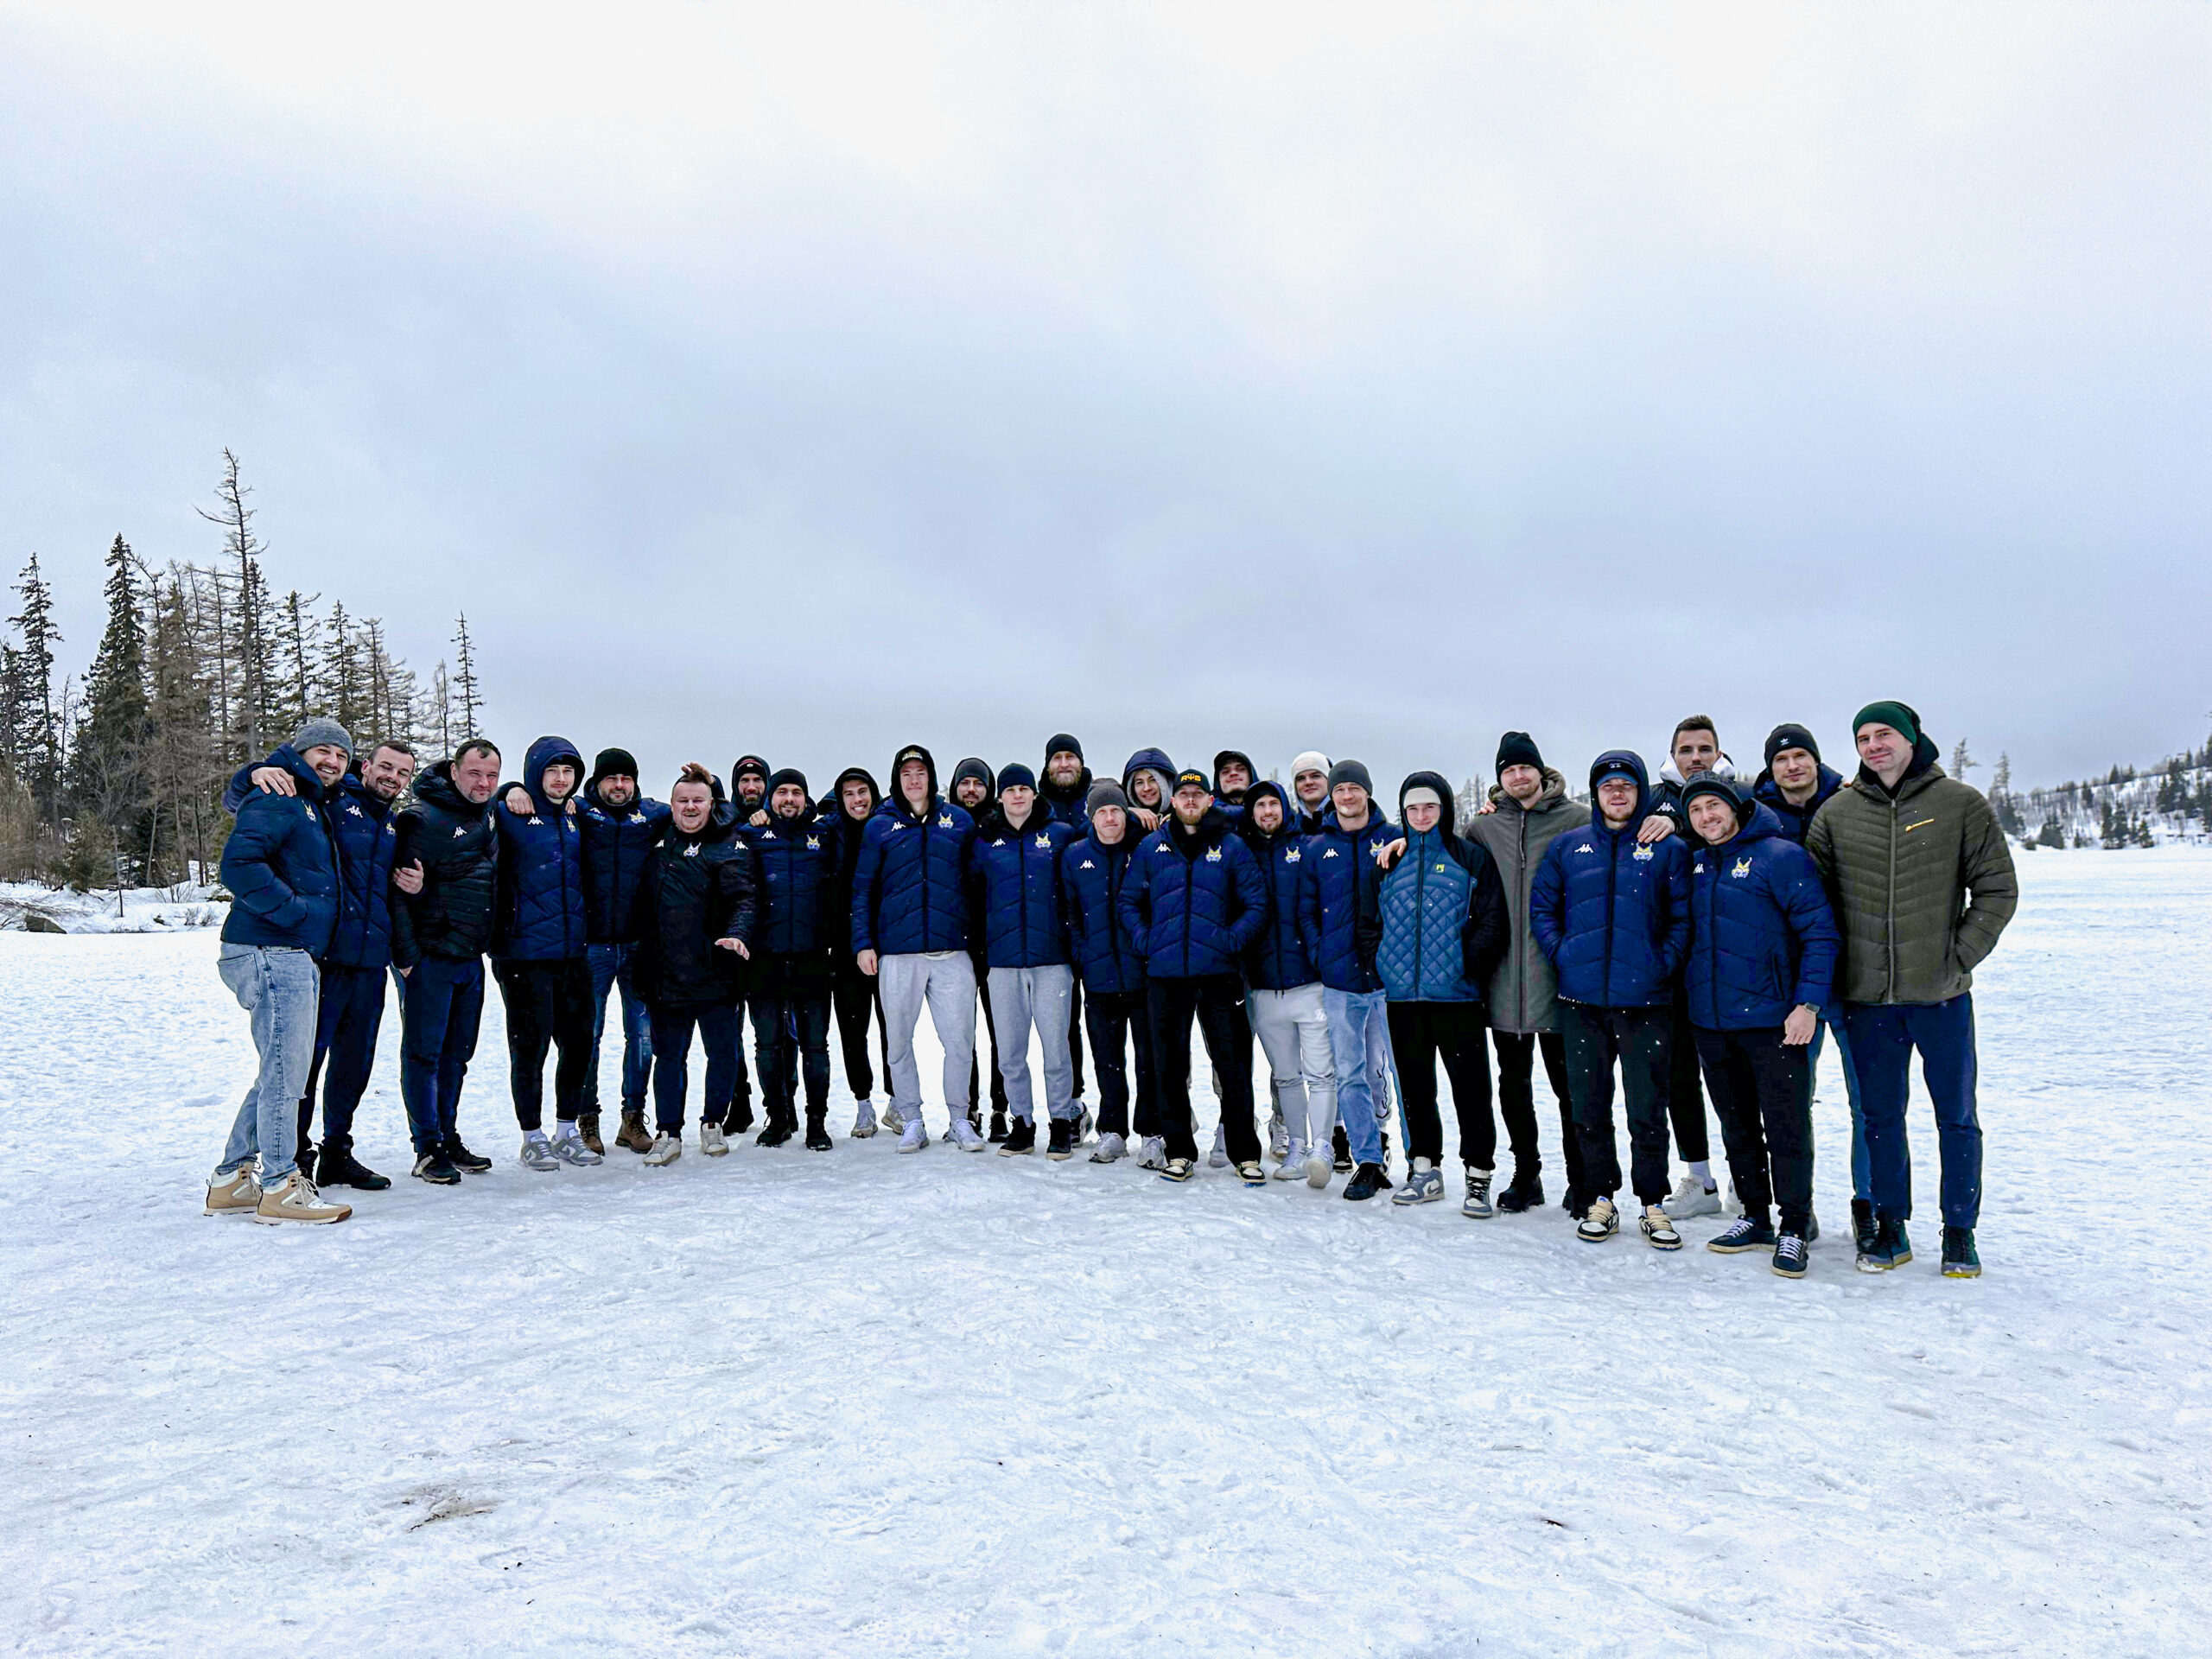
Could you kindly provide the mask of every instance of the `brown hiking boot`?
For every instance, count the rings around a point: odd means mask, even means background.
[[[626,1109],[622,1114],[620,1126],[616,1137],[616,1144],[639,1154],[652,1150],[653,1140],[643,1123],[642,1112]]]
[[[252,1219],[265,1224],[298,1223],[324,1224],[343,1221],[352,1214],[351,1206],[322,1200],[312,1183],[295,1171],[275,1187],[264,1192]]]
[[[600,1115],[596,1112],[580,1113],[577,1122],[579,1136],[591,1152],[603,1155],[605,1149],[600,1134]]]
[[[251,1213],[258,1207],[262,1196],[254,1169],[247,1166],[228,1176],[212,1179],[207,1186],[205,1213],[210,1215],[227,1213]]]

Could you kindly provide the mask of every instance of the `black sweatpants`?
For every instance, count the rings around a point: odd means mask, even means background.
[[[1160,1135],[1152,1037],[1145,991],[1092,992],[1084,1002],[1084,1014],[1101,1096],[1097,1124],[1100,1134]],[[1131,1124],[1132,1086],[1127,1054],[1132,1043],[1135,1050],[1135,1126]]]
[[[318,1079],[321,1080],[324,1147],[351,1147],[353,1116],[371,1077],[385,1005],[385,968],[357,968],[326,963],[321,969],[317,1038],[306,1088],[299,1105],[299,1146],[313,1147],[311,1130]]]
[[[1078,973],[1071,985],[1069,1041],[1071,1066],[1071,1098],[1081,1100],[1085,1095],[1084,1023],[1083,1015],[1084,988]]]
[[[1637,1198],[1645,1206],[1661,1202],[1669,1194],[1668,1079],[1674,1056],[1672,1010],[1667,1007],[1607,1008],[1561,1001],[1557,1007],[1581,1160],[1582,1183],[1573,1189],[1588,1201],[1618,1193],[1622,1178],[1613,1120],[1614,1063],[1619,1061],[1632,1152],[1631,1184]]]
[[[493,970],[502,995],[511,1061],[511,1086],[518,1122],[525,1132],[542,1128],[543,1073],[549,1046],[558,1048],[555,1080],[556,1120],[572,1122],[580,1114],[585,1082],[594,1047],[594,1013],[588,959],[581,956],[552,961],[495,960]]]
[[[1185,978],[1153,978],[1147,982],[1147,1008],[1152,1027],[1154,1070],[1160,1090],[1160,1119],[1167,1158],[1196,1160],[1196,1132],[1189,1088],[1192,1021],[1196,1017],[1209,1059],[1218,1078],[1226,1148],[1232,1163],[1257,1162],[1261,1149],[1255,1125],[1252,1089],[1253,1034],[1241,975],[1233,973]]]
[[[1408,1136],[1408,1156],[1440,1164],[1442,1135],[1436,1071],[1440,1057],[1451,1084],[1459,1128],[1459,1155],[1466,1167],[1487,1171],[1496,1166],[1497,1129],[1484,1041],[1485,1010],[1479,1002],[1395,1001],[1387,1004],[1387,1019]],[[1517,1112],[1507,1108],[1508,1133],[1518,1170],[1531,1173],[1541,1165],[1533,1112],[1525,1100]]]
[[[849,1088],[856,1102],[870,1099],[876,1075],[869,1059],[868,1029],[872,1020],[876,1033],[878,1060],[888,1090],[887,1038],[877,977],[861,973],[850,953],[839,953],[832,993],[834,1013]]]
[[[1540,1049],[1547,1077],[1556,1103],[1560,1121],[1562,1157],[1569,1192],[1581,1193],[1582,1160],[1567,1081],[1564,1039],[1556,1030],[1537,1033],[1516,1033],[1492,1030],[1491,1036],[1497,1064],[1497,1091],[1502,1112],[1510,1124],[1516,1111],[1526,1111],[1533,1121],[1535,1108],[1533,1087],[1534,1062]]]
[[[830,1080],[829,1031],[831,1020],[831,995],[770,999],[754,996],[751,1005],[764,1108],[771,1122],[796,1128],[796,1100],[799,1077],[803,1072],[810,1119],[826,1116]]]
[[[1781,1231],[1803,1234],[1811,1216],[1814,1168],[1809,1045],[1785,1045],[1778,1027],[1726,1032],[1695,1028],[1696,1050],[1720,1122],[1731,1178],[1745,1217],[1765,1220],[1770,1205],[1779,1205]]]
[[[1708,1162],[1710,1156],[1695,1028],[1689,1020],[1686,991],[1678,989],[1672,1007],[1671,1044],[1667,1103],[1674,1135],[1675,1154],[1686,1163]]]

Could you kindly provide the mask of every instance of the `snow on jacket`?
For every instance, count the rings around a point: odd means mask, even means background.
[[[1512,942],[1491,979],[1487,1002],[1489,1020],[1495,1030],[1525,1034],[1551,1032],[1555,1027],[1556,974],[1534,935],[1529,918],[1530,895],[1536,869],[1549,843],[1560,834],[1584,827],[1590,822],[1590,808],[1567,798],[1566,779],[1557,770],[1545,766],[1536,804],[1527,808],[1498,785],[1490,791],[1493,811],[1474,817],[1465,833],[1484,846],[1497,861],[1512,928]]]
[[[452,781],[450,760],[441,760],[416,779],[413,805],[399,814],[396,867],[420,861],[424,874],[422,890],[411,897],[394,890],[391,896],[392,958],[397,966],[410,968],[426,957],[462,961],[482,954],[491,944],[501,847],[491,806],[470,802]]]
[[[499,920],[493,953],[511,961],[554,961],[582,956],[588,943],[582,832],[576,815],[552,803],[543,786],[543,773],[551,766],[566,763],[581,780],[586,771],[579,751],[564,739],[550,735],[535,741],[527,753],[522,782],[536,810],[518,814],[499,800],[493,808],[502,847]]]
[[[1069,925],[1071,950],[1084,987],[1096,994],[1141,990],[1146,979],[1143,959],[1120,912],[1119,900],[1134,855],[1142,839],[1130,824],[1119,840],[1109,846],[1098,842],[1095,831],[1071,841],[1061,855],[1062,894]]]
[[[1142,842],[1120,895],[1122,921],[1141,954],[1150,978],[1185,978],[1240,972],[1243,957],[1267,921],[1267,887],[1257,861],[1218,809],[1210,808],[1196,827],[1187,830],[1174,818]]]
[[[850,912],[853,949],[895,955],[967,950],[971,940],[965,855],[975,832],[972,817],[938,792],[935,765],[927,750],[916,746],[900,753],[921,759],[927,770],[931,796],[923,811],[916,815],[896,792],[884,801],[866,828],[854,878]],[[892,774],[895,784],[899,761],[894,760]]]
[[[1945,775],[1923,734],[1914,760],[1893,796],[1866,769],[1827,803],[1813,820],[1806,847],[1828,886],[1844,944],[1840,997],[1845,1002],[1925,1004],[1946,1001],[1971,990],[1973,969],[1988,955],[2018,907],[2018,885],[2009,846],[1984,795]]]
[[[327,811],[327,791],[319,777],[298,753],[287,746],[277,750],[269,764],[284,766],[298,782],[296,797],[253,791],[241,802],[220,859],[220,878],[234,899],[220,934],[223,942],[238,945],[304,950],[321,960],[330,946],[340,909],[340,877]]]
[[[824,817],[832,818],[837,854],[830,896],[829,942],[837,952],[849,955],[853,951],[851,919],[853,884],[867,823],[882,803],[882,796],[871,774],[864,767],[847,767],[837,777],[823,810]],[[865,784],[868,797],[868,814],[856,820],[845,812],[842,800],[844,785],[851,780]]]
[[[600,797],[598,779],[588,784],[578,801],[576,817],[582,838],[587,940],[594,944],[620,942],[630,938],[629,912],[645,864],[669,819],[670,809],[662,802],[639,798],[620,808],[608,805]]]
[[[1685,973],[1688,1014],[1694,1025],[1715,1031],[1778,1027],[1800,1003],[1823,1009],[1830,1003],[1840,942],[1819,874],[1808,854],[1789,837],[1771,810],[1734,796],[1740,828],[1731,840],[1719,846],[1701,844],[1694,851],[1691,885],[1691,943]]]
[[[1801,845],[1805,843],[1813,817],[1845,783],[1840,775],[1824,763],[1819,763],[1814,792],[1803,806],[1794,805],[1786,800],[1770,770],[1762,772],[1753,786],[1752,798],[1772,811],[1784,836]]]
[[[1068,963],[1071,955],[1060,873],[1063,851],[1078,837],[1075,830],[1034,805],[1019,830],[1011,824],[1001,807],[993,812],[971,841],[968,855],[976,910],[988,968],[1024,968]]]
[[[1285,791],[1273,781],[1260,781],[1247,792],[1244,814],[1236,826],[1261,867],[1268,893],[1268,918],[1247,955],[1248,983],[1256,989],[1283,990],[1316,982],[1319,976],[1300,932],[1299,899],[1305,861],[1305,836],[1298,831]],[[1285,807],[1285,823],[1272,836],[1261,831],[1253,822],[1250,809],[1262,796],[1272,797]]]
[[[1688,946],[1688,851],[1679,834],[1639,846],[1636,836],[1650,807],[1648,778],[1641,758],[1625,750],[1600,755],[1590,774],[1594,798],[1596,779],[1606,771],[1626,768],[1637,780],[1639,801],[1622,830],[1613,830],[1598,813],[1585,828],[1554,838],[1539,863],[1531,893],[1529,915],[1535,938],[1557,972],[1559,997],[1605,1008],[1668,1005]]]
[[[1437,828],[1424,832],[1404,829],[1406,850],[1379,880],[1370,929],[1375,966],[1391,1001],[1481,1001],[1511,935],[1504,895],[1495,861],[1483,846],[1453,834],[1441,817]],[[1449,814],[1452,791],[1440,773],[1417,772],[1408,777],[1400,796],[1402,817],[1405,790],[1421,785],[1435,790]]]
[[[381,969],[391,963],[391,875],[397,843],[397,823],[391,804],[367,789],[357,774],[348,772],[330,792],[324,812],[335,851],[339,906],[330,945],[321,960],[346,968]],[[235,815],[256,788],[251,780],[255,763],[239,768],[225,791],[223,809]],[[287,746],[258,765],[286,766]]]
[[[640,993],[651,1005],[731,1002],[741,994],[748,976],[748,963],[736,952],[715,944],[721,938],[739,938],[758,953],[757,868],[753,849],[737,832],[736,807],[716,806],[699,832],[688,834],[677,828],[671,817],[641,876],[632,914],[638,950],[632,968]]]
[[[835,819],[816,817],[810,809],[796,820],[773,815],[768,825],[739,830],[754,854],[756,887],[755,971],[747,976],[750,986],[766,995],[784,999],[827,995],[834,975],[833,942],[836,931],[833,908],[839,845]]]
[[[1325,988],[1343,992],[1369,995],[1383,988],[1371,956],[1372,929],[1363,938],[1361,921],[1363,912],[1371,920],[1379,877],[1378,854],[1401,834],[1370,804],[1368,823],[1357,831],[1345,830],[1332,813],[1319,830],[1306,838],[1302,852],[1303,875],[1299,900],[1300,931],[1306,950]]]

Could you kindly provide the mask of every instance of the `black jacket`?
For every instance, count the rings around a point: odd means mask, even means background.
[[[686,835],[670,819],[664,834],[646,861],[632,905],[632,921],[639,949],[633,965],[639,989],[648,1004],[692,1004],[734,1001],[748,979],[747,959],[714,943],[721,938],[739,938],[757,952],[757,872],[753,850],[738,833],[737,808],[718,807],[696,835]]]
[[[491,804],[471,804],[452,782],[449,761],[439,761],[416,781],[413,805],[398,816],[395,868],[419,861],[423,869],[423,888],[412,897],[394,890],[391,894],[391,954],[396,965],[408,969],[426,957],[462,961],[481,954],[492,943],[500,849]]]

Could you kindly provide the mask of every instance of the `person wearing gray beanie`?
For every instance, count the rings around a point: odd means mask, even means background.
[[[317,715],[308,718],[290,741],[290,747],[303,756],[312,747],[330,747],[342,750],[350,757],[354,751],[353,739],[344,726],[335,719],[327,715]]]

